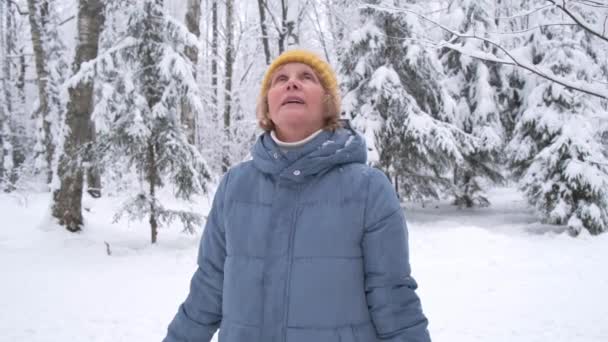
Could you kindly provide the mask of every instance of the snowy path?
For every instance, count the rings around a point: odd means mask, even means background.
[[[564,234],[556,234],[556,228],[539,224],[525,207],[521,197],[510,189],[498,189],[492,195],[492,208],[461,211],[447,206],[406,206],[410,231],[411,261],[434,341],[459,342],[491,341],[528,342],[608,342],[608,273],[605,266],[608,259],[608,234],[595,238],[584,236],[573,239]],[[0,342],[99,341],[160,341],[179,303],[185,298],[190,276],[194,269],[199,237],[180,234],[178,228],[161,231],[159,246],[148,246],[148,231],[143,224],[110,224],[116,199],[94,202],[86,220],[93,223],[80,235],[66,234],[49,227],[45,216],[49,195],[30,195],[25,205],[6,195],[0,195],[0,332]],[[114,255],[107,257],[104,241],[110,243]]]

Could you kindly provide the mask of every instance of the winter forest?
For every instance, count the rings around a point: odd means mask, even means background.
[[[186,291],[202,229],[217,182],[230,167],[249,158],[249,150],[261,132],[255,117],[256,101],[266,67],[282,52],[300,46],[317,52],[336,69],[342,92],[342,115],[367,141],[369,163],[386,173],[405,206],[411,233],[413,269],[420,274],[421,298],[428,313],[432,337],[448,341],[608,341],[607,276],[594,273],[605,264],[608,223],[608,0],[246,0],[0,0],[0,218],[0,259],[18,259],[22,262],[0,262],[14,281],[0,286],[0,302],[8,301],[0,313],[0,341],[121,340],[159,340]],[[92,302],[66,304],[66,309],[39,310],[39,305],[61,305],[63,296],[89,297],[87,290],[74,287],[87,274],[97,280],[91,290],[107,292]],[[21,283],[49,283],[48,294],[24,301],[37,287]],[[58,265],[58,275],[33,274],[42,257],[45,271]],[[105,261],[108,256],[131,257],[128,267]],[[144,276],[130,285],[118,285],[136,269]],[[517,273],[529,280],[512,286],[503,284]],[[134,306],[113,318],[106,312],[119,310],[131,299]],[[107,280],[88,268],[97,264],[109,274]],[[29,329],[26,324],[33,310],[40,324]],[[66,326],[53,326],[56,314],[64,317]],[[467,328],[463,317],[467,316],[481,326]],[[147,300],[133,295],[150,286]],[[446,290],[454,278],[463,283]],[[89,319],[69,310],[87,311]],[[138,326],[117,328],[123,321]],[[24,294],[9,301],[10,292]],[[506,310],[491,311],[500,304]],[[488,301],[472,299],[487,295]]]

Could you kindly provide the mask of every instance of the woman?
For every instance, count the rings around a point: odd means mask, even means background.
[[[262,84],[257,110],[259,124],[266,132],[260,136],[252,150],[253,160],[239,164],[228,171],[219,184],[200,245],[197,270],[192,279],[190,293],[169,326],[165,342],[190,341],[209,341],[219,327],[219,342],[360,342],[393,341],[430,342],[426,319],[415,291],[418,286],[410,274],[406,225],[403,212],[392,187],[383,173],[366,165],[366,147],[362,138],[349,128],[339,127],[340,108],[337,81],[330,66],[313,53],[303,50],[291,50],[282,54],[268,68]]]

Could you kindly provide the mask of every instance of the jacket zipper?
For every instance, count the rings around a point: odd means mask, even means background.
[[[296,208],[294,212],[291,224],[289,240],[288,249],[289,258],[288,259],[288,265],[286,285],[285,293],[284,298],[285,311],[283,321],[284,321],[283,328],[283,341],[286,342],[287,340],[287,329],[289,314],[289,298],[291,287],[291,276],[293,265],[293,247],[295,236],[296,225],[300,210],[299,205],[299,198],[301,187],[299,187],[296,197]]]

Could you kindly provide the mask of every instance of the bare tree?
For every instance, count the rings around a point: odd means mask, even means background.
[[[271,19],[277,35],[278,50],[280,54],[285,51],[287,45],[295,45],[299,44],[299,38],[297,29],[304,17],[304,14],[309,4],[308,0],[303,3],[298,12],[295,20],[289,20],[288,16],[290,8],[289,5],[289,0],[280,0],[280,18],[277,19],[266,0],[263,3]]]
[[[271,57],[269,44],[267,28],[266,23],[265,4],[265,0],[258,0],[258,6],[260,21],[260,27],[262,35],[262,41],[264,49],[266,64],[269,65],[271,61]]]
[[[231,106],[232,96],[232,82],[234,58],[234,45],[233,41],[234,29],[233,25],[234,19],[234,0],[226,0],[226,14],[225,31],[224,33],[226,38],[225,51],[225,76],[224,83],[225,87],[224,91],[224,130],[225,136],[224,147],[225,145],[222,167],[223,172],[227,171],[230,165],[230,158],[228,155],[228,149],[226,145],[230,142]]]
[[[81,204],[83,188],[83,171],[82,158],[84,158],[83,148],[92,143],[94,129],[91,125],[91,114],[93,106],[93,93],[94,85],[93,80],[85,80],[69,88],[69,101],[67,107],[66,124],[69,129],[65,140],[58,168],[58,175],[60,179],[60,187],[53,193],[53,214],[68,231],[75,232],[80,230],[83,223]],[[100,32],[104,22],[103,7],[103,0],[80,0],[78,15],[78,43],[76,47],[76,54],[72,72],[78,73],[83,63],[92,60],[97,57]]]
[[[218,112],[218,46],[219,33],[218,24],[218,4],[217,0],[212,0],[212,44],[211,48],[212,52],[211,61],[211,76],[212,98],[212,104],[214,113],[213,117],[217,120]]]
[[[285,50],[285,39],[290,29],[293,30],[293,23],[288,22],[287,20],[288,8],[288,4],[285,0],[281,0],[281,24],[279,29],[278,27],[279,33],[278,43],[279,47],[279,55]]]
[[[7,83],[10,78],[10,69],[7,56],[9,53],[7,43],[7,35],[8,21],[10,20],[9,11],[6,3],[0,3],[0,85],[3,90],[0,94],[0,186],[5,183],[6,175],[9,171],[5,161],[9,159],[11,152],[9,137],[7,133],[9,130],[8,124],[10,109],[10,96]]]

